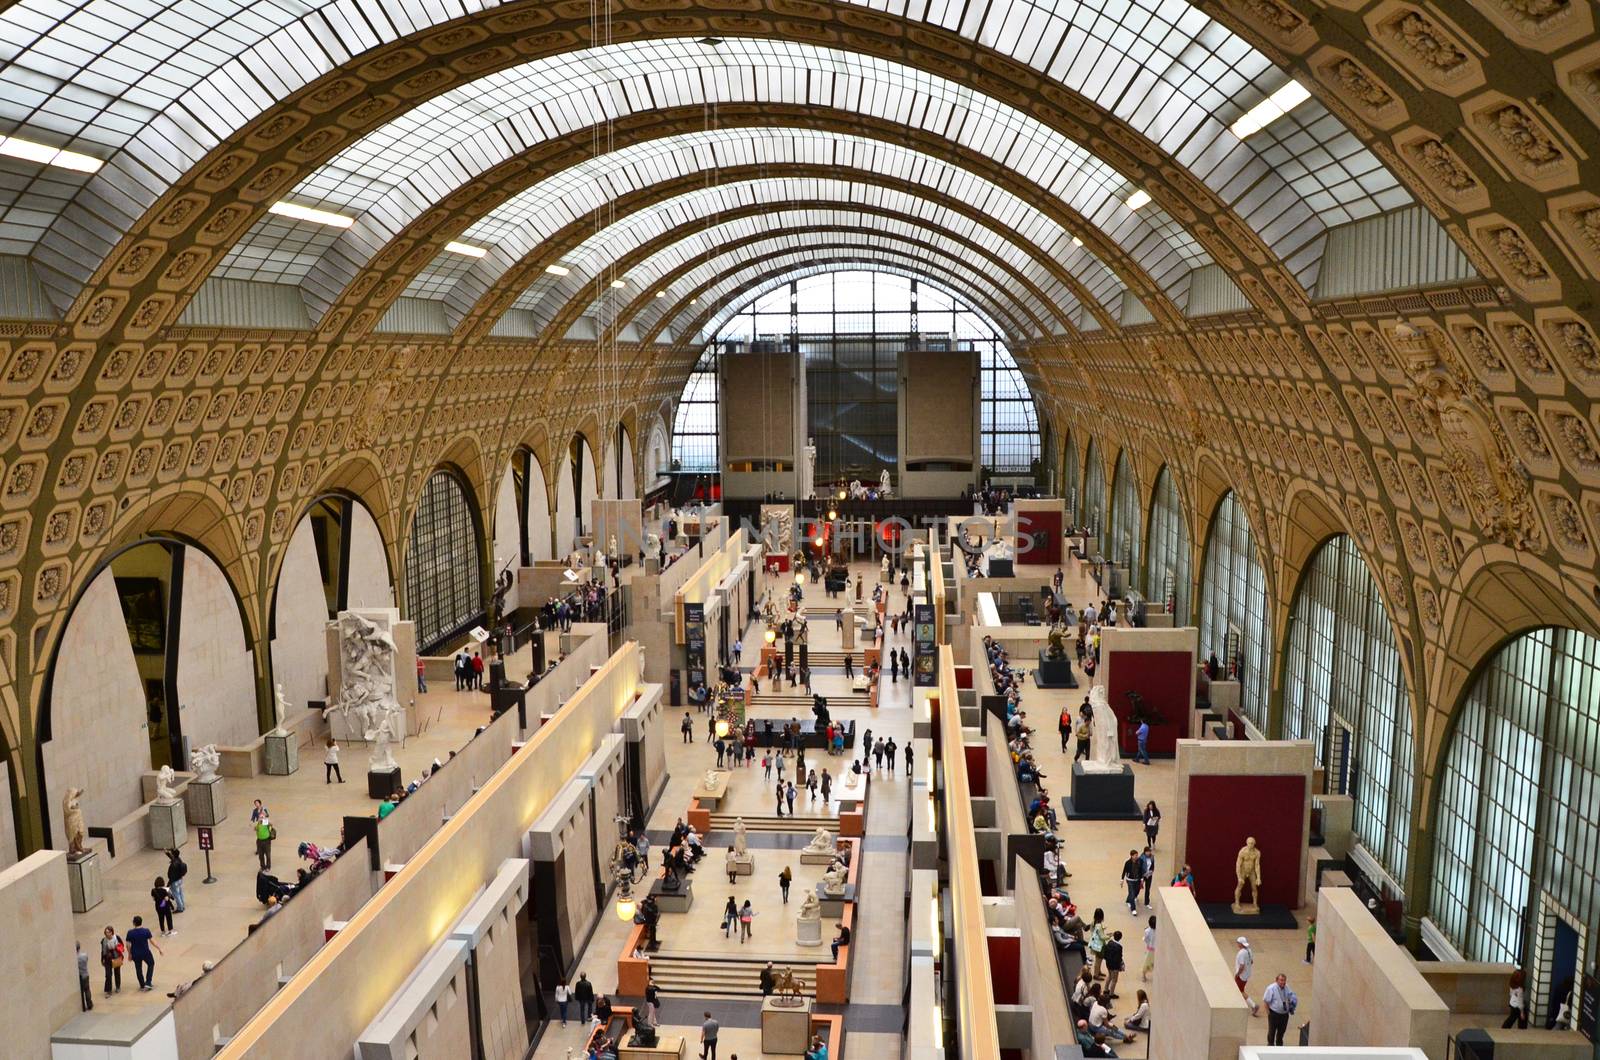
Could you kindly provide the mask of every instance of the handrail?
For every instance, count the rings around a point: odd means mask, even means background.
[[[959,695],[952,649],[947,643],[939,646],[939,718],[945,828],[951,914],[956,957],[955,977],[960,1055],[967,1060],[983,1060],[999,1056],[998,1028],[994,1010],[993,984],[988,954],[969,780],[967,773]]]

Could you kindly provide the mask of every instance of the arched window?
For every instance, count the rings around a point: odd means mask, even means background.
[[[1078,448],[1069,430],[1064,446],[1062,462],[1062,495],[1065,501],[1067,517],[1069,522],[1076,526],[1079,521],[1079,510],[1080,468]]]
[[[1190,541],[1174,479],[1167,467],[1163,466],[1157,476],[1152,501],[1145,586],[1146,597],[1155,605],[1170,599],[1175,623],[1181,626],[1188,621],[1188,590],[1190,579]]]
[[[406,596],[409,617],[414,623],[419,654],[426,654],[456,633],[477,621],[484,612],[476,523],[466,489],[456,474],[438,469],[427,479],[414,517],[407,547]]]
[[[1237,495],[1229,490],[1217,507],[1206,546],[1199,613],[1200,653],[1215,653],[1231,673],[1242,666],[1241,711],[1258,729],[1265,731],[1270,680],[1271,632],[1265,577],[1255,553],[1252,529]],[[1236,645],[1229,645],[1230,632],[1241,638]],[[1230,650],[1237,650],[1237,656],[1229,658]]]
[[[1107,543],[1110,556],[1114,562],[1127,568],[1127,584],[1132,585],[1139,583],[1139,571],[1142,558],[1142,506],[1140,502],[1138,484],[1125,450],[1118,455],[1113,478],[1110,537]]]
[[[1090,532],[1090,553],[1105,553],[1105,519],[1107,504],[1106,486],[1101,458],[1097,444],[1092,440],[1087,445],[1084,479],[1084,492],[1079,519]]]
[[[1319,548],[1303,577],[1292,612],[1284,684],[1284,738],[1310,740],[1317,746],[1317,763],[1328,770],[1328,791],[1354,797],[1354,833],[1397,884],[1404,881],[1413,792],[1412,720],[1393,631],[1377,585],[1351,537],[1339,534]]]
[[[718,375],[718,343],[709,343],[686,381],[675,414],[671,446],[672,458],[682,471],[716,473],[719,469],[718,407],[719,396]]]
[[[1561,935],[1576,939],[1589,924],[1588,955],[1576,949],[1577,969],[1590,967],[1595,954],[1592,926],[1600,922],[1600,697],[1600,640],[1574,630],[1554,628],[1524,634],[1502,647],[1475,680],[1456,720],[1440,779],[1430,919],[1468,960],[1514,962],[1529,954],[1535,987],[1528,995],[1540,1016],[1551,988],[1571,971],[1554,963],[1562,956]]]

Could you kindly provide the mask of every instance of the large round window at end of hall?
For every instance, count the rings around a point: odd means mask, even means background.
[[[718,357],[731,344],[772,344],[801,351],[806,365],[807,431],[817,447],[817,481],[851,477],[876,478],[882,469],[894,470],[898,462],[898,356],[907,349],[976,350],[981,378],[980,465],[996,476],[1031,475],[1041,455],[1038,415],[1031,392],[996,325],[962,299],[923,280],[888,273],[851,270],[787,280],[755,296],[725,318],[709,339],[681,394],[674,422],[672,456],[675,471],[711,473],[720,471]]]

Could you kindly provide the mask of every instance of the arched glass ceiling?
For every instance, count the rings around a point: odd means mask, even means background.
[[[442,6],[415,0],[301,0],[212,0],[169,3],[153,0],[21,0],[0,12],[0,129],[109,159],[110,164],[85,182],[7,159],[0,167],[13,178],[1,201],[0,238],[13,246],[35,244],[71,203],[79,244],[63,230],[52,234],[57,269],[80,280],[138,214],[209,149],[283,97],[358,54],[440,22],[494,8],[485,0]],[[1247,143],[1234,139],[1227,125],[1283,82],[1264,55],[1182,0],[981,0],[966,5],[940,0],[849,0],[888,16],[937,26],[1006,55],[1094,100],[1166,149],[1227,201],[1274,247],[1313,241],[1293,233],[1373,213],[1410,200],[1393,178],[1318,102],[1311,100]],[[1295,194],[1276,194],[1287,179]]]
[[[668,291],[666,297],[652,299],[661,304],[659,309],[642,316],[635,322],[640,334],[644,334],[678,303],[694,291],[744,262],[753,263],[787,247],[803,250],[825,246],[843,248],[897,247],[912,255],[933,259],[933,254],[918,243],[931,243],[942,251],[938,259],[957,267],[959,274],[970,275],[970,288],[987,292],[992,302],[1025,309],[1036,317],[1057,327],[1048,307],[1010,282],[1005,275],[995,275],[991,265],[958,244],[926,231],[919,231],[903,236],[879,228],[870,233],[817,231],[784,231],[731,250],[694,268]],[[706,291],[711,298],[724,281],[720,281]]]
[[[942,233],[944,228],[931,218],[928,223],[909,222],[844,206],[840,209],[779,210],[725,222],[680,239],[627,272],[614,273],[604,266],[623,257],[649,236],[638,228],[654,228],[654,223],[610,226],[566,258],[585,262],[566,277],[545,276],[523,297],[535,327],[544,327],[570,300],[596,301],[621,307],[643,290],[653,293],[661,276],[690,259],[758,233],[813,229],[825,226],[868,226],[889,236],[924,240],[946,249],[959,258],[975,259],[974,251]],[[989,262],[984,265],[1043,317],[1063,315],[1076,324],[1079,305],[1065,285],[1037,263],[1026,250],[962,216],[943,210],[939,211],[973,232],[963,234],[988,250],[1040,288],[1050,301],[1046,305]],[[602,264],[598,278],[589,269],[594,261]],[[687,290],[687,279],[679,279],[674,287]],[[714,220],[717,212],[700,215]],[[612,282],[622,282],[622,288],[611,287]]]
[[[458,240],[490,251],[485,258],[473,259],[445,252],[428,269],[434,276],[457,275],[455,300],[470,303],[497,284],[505,270],[552,234],[574,220],[601,212],[613,198],[682,175],[744,165],[810,164],[863,169],[907,180],[948,194],[985,211],[1032,240],[1061,262],[1104,300],[1123,284],[1084,247],[1073,246],[1074,234],[1021,197],[945,159],[880,140],[801,129],[751,128],[702,131],[641,142],[582,162],[520,192],[472,224]],[[319,296],[331,301],[365,259],[343,253],[326,255],[321,265],[302,241],[309,237],[331,248],[336,240],[360,239],[325,227],[291,223],[270,215],[227,255],[218,274],[227,278],[295,282],[310,274]],[[1135,260],[1181,304],[1192,266],[1209,259],[1184,260],[1142,220],[1118,201],[1114,208],[1125,216],[1120,228],[1137,235]],[[375,241],[360,254],[374,252],[382,242]]]
[[[758,264],[752,264],[725,279],[692,306],[685,302],[675,308],[669,333],[677,337],[680,345],[712,335],[734,310],[733,303],[744,304],[750,291],[759,294],[786,280],[823,273],[855,269],[884,272],[933,283],[955,293],[982,312],[1011,343],[1026,341],[1020,325],[1008,309],[994,302],[987,293],[972,283],[972,269],[933,260],[923,253],[910,256],[893,247],[871,246],[820,252],[814,248],[796,251]],[[690,332],[683,329],[704,318],[705,322]]]
[[[602,281],[599,299],[587,299],[594,309],[605,303],[620,308],[641,295],[650,296],[672,277],[672,294],[690,291],[709,276],[703,265],[725,268],[728,262],[718,257],[720,249],[761,234],[782,231],[815,231],[867,224],[889,235],[910,238],[928,238],[929,227],[882,215],[868,214],[849,206],[840,209],[826,208],[787,209],[726,222],[686,238],[649,257],[617,279],[624,285],[617,289]],[[1022,274],[1051,295],[1054,306],[1071,307],[1071,323],[1078,324],[1082,310],[1062,284],[1031,260]],[[969,240],[1005,261],[1020,250],[998,236],[958,215],[954,218],[963,225],[953,233]],[[643,334],[668,307],[666,299],[650,298],[634,322]],[[704,256],[707,261],[674,277],[687,264]],[[594,291],[592,286],[577,296],[581,299]]]

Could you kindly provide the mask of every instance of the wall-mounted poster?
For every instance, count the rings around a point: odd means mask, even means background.
[[[936,664],[937,656],[936,633],[934,604],[914,604],[913,614],[914,622],[914,643],[913,678],[915,687],[934,687],[937,683]]]
[[[705,607],[703,603],[692,603],[684,602],[685,656],[688,690],[692,690],[706,682],[706,648]]]
[[[115,583],[133,650],[136,654],[159,655],[165,652],[165,628],[164,587],[160,578],[144,577],[116,577]]]

